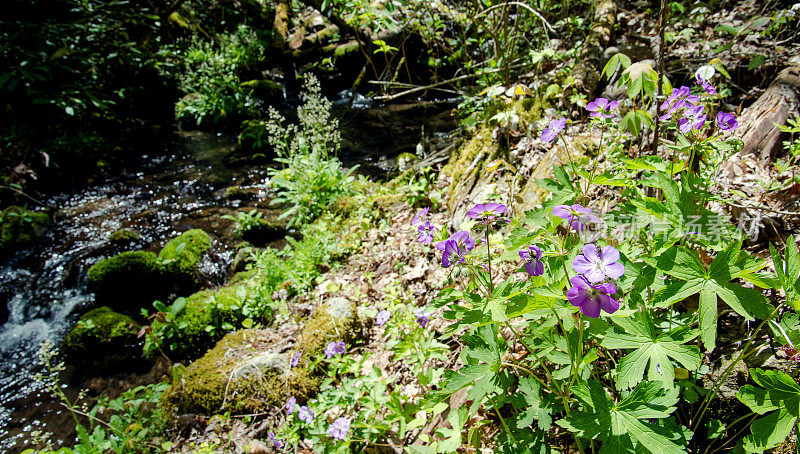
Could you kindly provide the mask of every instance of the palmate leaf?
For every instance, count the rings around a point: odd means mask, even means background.
[[[744,438],[744,449],[749,452],[761,452],[774,447],[785,441],[800,415],[800,386],[788,375],[779,371],[756,369],[750,369],[751,378],[760,386],[744,385],[735,396],[756,413],[764,416],[754,421],[751,427],[751,434]]]
[[[676,363],[689,370],[696,370],[700,365],[700,352],[696,345],[684,345],[696,337],[697,333],[685,327],[676,328],[668,332],[659,332],[654,325],[652,318],[645,313],[637,313],[636,317],[620,318],[612,318],[613,321],[622,332],[613,328],[608,331],[602,343],[603,347],[611,349],[635,349],[630,353],[621,359],[617,369],[618,375],[616,379],[617,388],[622,390],[632,388],[643,381],[646,373],[648,381],[661,382],[666,389],[672,389],[675,377],[674,370]]]
[[[612,453],[633,452],[633,441],[649,452],[657,454],[676,454],[685,452],[685,449],[674,441],[680,438],[679,434],[667,428],[651,423],[649,419],[667,418],[674,410],[678,395],[677,390],[664,392],[660,383],[656,382],[641,383],[623,400],[615,404],[600,382],[592,380],[575,386],[574,394],[583,405],[581,411],[574,411],[556,424],[569,430],[579,437],[597,439],[603,442],[600,452]]]
[[[662,272],[680,280],[667,285],[654,294],[652,302],[655,306],[664,308],[700,292],[700,318],[701,338],[706,348],[711,350],[715,347],[717,318],[717,297],[721,298],[730,308],[747,320],[768,318],[773,309],[764,295],[756,289],[743,287],[730,281],[740,278],[759,284],[769,285],[768,281],[756,274],[764,265],[763,261],[758,261],[741,251],[741,242],[731,242],[725,250],[720,251],[706,270],[697,252],[683,247],[671,248],[660,255],[657,260],[657,266]]]

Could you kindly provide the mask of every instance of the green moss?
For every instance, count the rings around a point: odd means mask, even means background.
[[[208,234],[200,229],[192,229],[169,241],[159,253],[159,258],[164,269],[169,272],[175,274],[191,275],[195,273],[202,257],[210,248],[211,243]]]
[[[492,127],[484,126],[476,131],[475,135],[465,144],[461,147],[441,171],[452,178],[447,193],[449,206],[455,206],[458,201],[464,197],[462,193],[470,189],[475,178],[483,168],[485,163],[491,160],[499,151],[492,137]]]
[[[140,278],[157,277],[160,273],[157,257],[153,252],[139,251],[128,251],[112,257],[103,259],[90,267],[87,274],[88,279],[92,284],[103,286],[111,282],[115,283],[133,280]]]
[[[356,305],[346,299],[337,297],[329,300],[315,310],[305,323],[300,337],[299,348],[306,355],[314,357],[322,354],[325,346],[330,342],[337,341],[343,341],[347,344],[351,344],[357,337],[360,327],[356,312]]]
[[[243,330],[226,336],[201,358],[189,365],[181,376],[173,384],[164,395],[165,406],[179,414],[192,413],[214,414],[229,411],[236,413],[249,413],[263,411],[282,403],[291,395],[302,401],[318,389],[320,381],[304,367],[290,368],[288,353],[271,353],[269,347],[275,339],[273,331]]]
[[[67,335],[63,344],[64,351],[74,362],[90,365],[97,369],[104,370],[109,370],[123,364],[129,364],[131,359],[141,355],[140,345],[137,336],[141,326],[128,316],[118,313],[106,306],[92,310],[83,316]]]
[[[50,219],[46,213],[32,211],[22,207],[16,206],[10,206],[0,212],[0,247],[7,248],[22,246],[30,243],[34,241],[43,234],[46,227],[50,223]]]
[[[138,232],[128,229],[121,229],[114,232],[109,235],[109,242],[116,244],[127,244],[139,240],[140,236]]]
[[[246,318],[242,313],[241,309],[249,293],[248,288],[243,285],[232,285],[224,287],[197,292],[186,298],[186,304],[182,312],[177,315],[175,322],[183,327],[170,337],[165,347],[170,353],[180,357],[187,357],[202,351],[207,348],[224,333],[223,325],[229,324],[235,327],[241,326],[241,322]],[[158,351],[147,351],[148,356],[155,356]]]
[[[225,189],[225,198],[233,200],[245,200],[249,198],[250,194],[242,188],[238,186],[232,186]]]

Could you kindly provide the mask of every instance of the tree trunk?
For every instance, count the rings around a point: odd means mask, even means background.
[[[741,138],[744,143],[742,155],[753,154],[758,155],[762,162],[767,161],[771,162],[776,158],[780,150],[783,135],[776,125],[785,124],[787,120],[793,113],[797,113],[800,102],[800,66],[793,66],[783,70],[755,103],[746,109],[738,119],[739,127],[734,136]]]
[[[575,80],[575,85],[579,93],[592,94],[596,88],[599,81],[599,65],[605,48],[611,41],[613,28],[616,22],[616,6],[613,0],[595,0],[593,24],[585,42],[577,63],[573,71],[573,76]]]

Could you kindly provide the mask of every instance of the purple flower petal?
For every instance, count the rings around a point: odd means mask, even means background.
[[[579,255],[575,257],[572,265],[573,269],[576,273],[583,274],[588,272],[592,270],[593,266],[592,262],[589,262],[584,255]]]
[[[603,266],[605,273],[609,278],[616,279],[624,275],[625,269],[623,264],[618,262]]]
[[[597,296],[599,303],[600,307],[607,313],[612,314],[619,309],[619,302],[612,297],[604,294],[601,294]]]
[[[596,318],[600,316],[601,305],[597,298],[588,298],[580,307],[581,312],[585,315],[589,317]]]
[[[418,225],[422,223],[429,210],[429,207],[424,207],[426,208],[421,209],[413,219],[411,222],[412,225]]]
[[[583,246],[582,251],[586,259],[590,262],[596,262],[600,260],[599,252],[597,246],[592,243]]]
[[[616,262],[620,259],[620,255],[618,250],[612,246],[609,245],[602,248],[601,252],[602,254],[602,263],[607,265]]]

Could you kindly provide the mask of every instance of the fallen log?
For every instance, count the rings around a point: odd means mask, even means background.
[[[757,100],[754,104],[744,110],[738,120],[739,126],[734,135],[743,141],[743,148],[741,152],[743,155],[752,154],[757,155],[762,162],[771,162],[775,160],[779,153],[784,134],[779,129],[777,125],[785,124],[792,114],[796,114],[800,105],[800,66],[793,66],[784,69]]]

